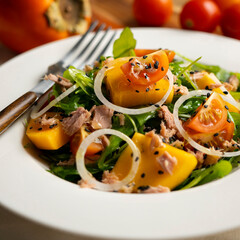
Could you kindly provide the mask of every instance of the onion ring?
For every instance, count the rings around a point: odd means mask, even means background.
[[[80,175],[83,180],[87,181],[87,183],[94,186],[94,188],[99,190],[106,191],[116,191],[120,189],[124,186],[131,182],[134,178],[137,172],[140,161],[140,154],[139,150],[131,139],[126,135],[119,131],[111,129],[102,129],[94,132],[87,136],[82,142],[78,149],[76,156],[76,161],[77,169]],[[117,182],[112,184],[106,184],[96,180],[92,175],[86,168],[85,163],[85,154],[88,146],[98,137],[106,134],[110,134],[115,135],[119,137],[127,142],[131,148],[133,152],[132,161],[132,165],[131,169],[126,177],[120,181]]]
[[[30,115],[31,118],[34,119],[35,119],[41,116],[42,115],[64,98],[77,89],[80,86],[77,84],[75,84],[60,95],[49,103],[49,104],[40,111],[39,110],[46,101],[47,100],[45,96],[42,98],[40,100],[32,111]]]
[[[211,95],[212,91],[206,90],[197,90],[195,91],[191,91],[188,95],[184,95],[179,98],[176,102],[174,106],[173,113],[174,121],[176,125],[176,126],[180,133],[189,143],[191,145],[196,149],[206,154],[211,155],[223,157],[229,157],[238,156],[240,155],[240,151],[228,152],[222,153],[218,151],[214,150],[210,150],[210,149],[203,146],[199,144],[190,137],[189,135],[182,126],[178,116],[178,110],[181,105],[188,99],[194,96],[201,95],[207,95],[209,92]],[[225,101],[233,105],[235,104],[235,101],[228,97],[224,95],[218,93],[222,98]]]
[[[158,107],[162,105],[166,101],[172,90],[173,86],[173,76],[169,68],[167,74],[167,75],[169,79],[169,86],[168,90],[161,100],[153,105],[148,107],[136,109],[128,108],[126,108],[119,106],[116,105],[107,100],[103,94],[101,89],[103,78],[104,80],[105,72],[107,69],[111,69],[111,67],[109,67],[106,69],[104,66],[98,73],[95,79],[94,84],[94,90],[96,95],[101,102],[109,108],[121,113],[132,115],[136,115],[145,113],[156,110]],[[157,107],[155,106],[156,104],[157,106]]]

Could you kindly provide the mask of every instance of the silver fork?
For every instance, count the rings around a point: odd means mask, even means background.
[[[93,33],[88,43],[85,43],[85,40],[91,31],[92,32],[96,27],[99,21],[94,21],[90,26],[86,33],[82,36],[76,44],[65,54],[61,60],[52,65],[48,67],[47,74],[62,74],[68,66],[72,65],[78,68],[82,67],[87,63],[93,62],[95,60],[99,60],[111,43],[115,36],[116,32],[109,34],[110,27],[109,26],[98,41],[97,38],[101,33],[101,31],[105,28],[105,24],[101,24],[94,34]],[[0,112],[0,135],[12,124],[21,116],[45,93],[53,86],[54,82],[47,80],[43,79],[32,89],[20,97],[5,108]],[[78,55],[75,57],[72,56],[77,52],[79,51]],[[103,43],[104,39],[106,39],[107,43]],[[90,53],[85,54],[89,49]]]

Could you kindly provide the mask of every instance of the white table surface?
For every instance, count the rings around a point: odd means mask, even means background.
[[[0,205],[0,240],[41,240],[45,239],[52,240],[86,240],[91,238],[82,237],[74,235],[58,230],[52,229],[26,219],[6,209]],[[216,235],[198,238],[190,239],[188,240],[240,240],[240,228],[222,233]],[[0,43],[0,64],[5,62],[15,56],[17,54],[13,52],[5,47]]]

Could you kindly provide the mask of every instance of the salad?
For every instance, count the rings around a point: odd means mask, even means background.
[[[200,57],[193,61],[180,54],[168,49],[136,49],[136,41],[130,29],[126,27],[113,45],[113,56],[103,57],[92,66],[87,65],[83,70],[71,66],[64,72],[62,76],[50,74],[44,77],[56,83],[49,93],[45,95],[33,109],[27,127],[26,134],[35,148],[39,150],[40,157],[49,163],[49,171],[59,177],[68,181],[79,184],[81,188],[91,188],[100,190],[127,193],[161,193],[185,189],[201,185],[223,177],[231,173],[233,169],[238,167],[240,159],[240,148],[239,139],[240,135],[239,84],[240,74],[228,71],[218,66],[199,63]]]

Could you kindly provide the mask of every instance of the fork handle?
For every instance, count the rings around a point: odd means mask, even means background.
[[[5,108],[0,112],[0,134],[1,134],[17,119],[35,102],[38,97],[37,96],[35,92],[33,92],[29,91],[20,97]]]

